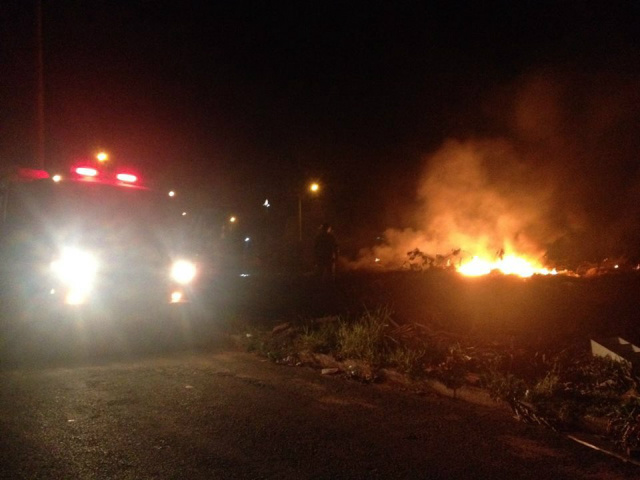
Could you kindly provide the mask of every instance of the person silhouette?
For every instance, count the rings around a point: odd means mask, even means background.
[[[333,279],[335,272],[335,265],[338,254],[338,247],[336,239],[332,231],[332,227],[327,223],[323,223],[320,227],[314,243],[314,255],[316,267],[316,275],[322,279]]]

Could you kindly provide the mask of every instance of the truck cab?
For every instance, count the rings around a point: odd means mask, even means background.
[[[5,303],[17,304],[31,311],[40,312],[58,309],[88,308],[105,311],[126,306],[144,309],[148,306],[180,305],[191,300],[199,271],[192,255],[183,213],[173,198],[144,186],[135,172],[102,169],[97,166],[75,166],[67,175],[53,175],[41,170],[21,169],[4,179],[0,191],[0,292]]]

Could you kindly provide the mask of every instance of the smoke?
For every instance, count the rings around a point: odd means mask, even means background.
[[[640,179],[636,157],[640,146],[640,117],[638,111],[640,79],[616,75],[584,75],[544,72],[526,77],[488,96],[481,106],[476,124],[490,123],[499,134],[445,139],[436,151],[423,157],[424,168],[414,198],[406,207],[412,211],[410,226],[389,228],[384,232],[384,243],[361,251],[356,267],[379,265],[396,268],[408,260],[407,253],[417,248],[426,254],[445,256],[460,248],[463,255],[494,257],[499,250],[538,259],[544,263],[586,260],[602,255],[630,253],[640,232],[636,224],[639,217]]]
[[[390,228],[384,234],[384,244],[362,252],[366,263],[374,256],[383,265],[397,267],[407,260],[407,252],[416,248],[430,255],[445,255],[462,248],[462,255],[478,255],[493,256],[501,248],[508,252],[518,252],[539,258],[546,252],[541,246],[558,238],[560,227],[553,222],[553,187],[541,181],[507,140],[491,140],[447,140],[437,152],[425,159],[427,166],[417,192],[418,205],[413,216],[415,228],[398,229]]]

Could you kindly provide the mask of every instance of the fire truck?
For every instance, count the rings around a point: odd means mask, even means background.
[[[173,308],[192,301],[198,276],[198,268],[190,251],[184,213],[178,206],[174,197],[147,187],[137,172],[127,169],[107,168],[98,164],[74,165],[66,174],[53,174],[47,171],[21,168],[5,177],[0,188],[0,299],[4,305],[19,306],[21,313],[42,314],[79,309],[89,309],[106,314],[128,307],[144,311],[151,306]]]

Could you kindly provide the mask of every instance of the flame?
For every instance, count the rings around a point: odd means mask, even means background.
[[[527,278],[537,274],[540,275],[557,275],[556,269],[550,270],[544,267],[537,261],[532,259],[530,260],[514,254],[510,254],[496,260],[490,260],[476,256],[466,262],[461,263],[457,270],[461,274],[467,276],[483,276],[495,271],[508,275],[515,275],[520,277]]]

